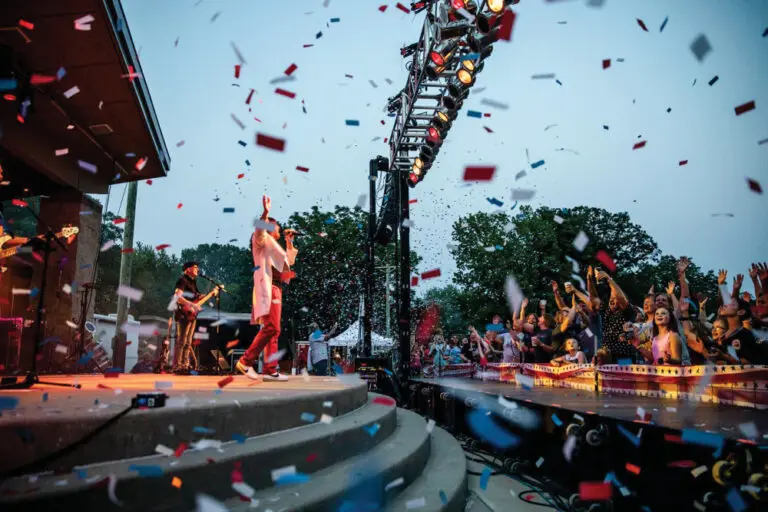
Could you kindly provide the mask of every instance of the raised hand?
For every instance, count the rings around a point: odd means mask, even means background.
[[[764,262],[762,263],[757,263],[758,275],[761,280],[765,280],[768,279],[768,263]]]
[[[599,281],[603,279],[608,279],[611,277],[604,271],[598,270],[596,273],[596,277],[597,281]]]
[[[708,300],[708,297],[705,297],[699,301],[699,309],[703,311]]]
[[[669,281],[666,288],[666,291],[669,296],[673,295],[675,290],[675,284],[673,281]]]
[[[748,270],[748,273],[751,279],[753,280],[757,278],[759,273],[759,269],[755,263],[754,262]]]
[[[565,289],[566,293],[572,294],[574,291],[573,285],[570,283],[566,283],[565,285]]]
[[[552,280],[551,283],[550,282],[553,292],[553,293],[557,293],[559,289],[558,283],[556,281]]]
[[[271,209],[271,199],[268,195],[264,195],[262,199],[263,207],[264,208],[264,212],[268,215]]]
[[[689,259],[686,257],[681,257],[679,261],[677,263],[677,270],[679,274],[684,274],[688,267],[689,267],[690,263]]]
[[[741,287],[743,283],[744,275],[742,274],[737,274],[737,275],[734,279],[734,287],[741,288]]]
[[[522,309],[524,309],[528,306],[529,302],[529,299],[526,297],[525,297],[522,302]]]
[[[594,270],[592,266],[588,266],[587,270],[587,274],[586,274],[588,279],[592,278],[594,275]]]
[[[727,271],[723,269],[720,269],[718,273],[718,285],[720,285],[725,284],[725,283],[727,279]]]

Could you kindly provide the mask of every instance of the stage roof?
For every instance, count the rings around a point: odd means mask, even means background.
[[[62,67],[67,74],[51,83],[32,85],[35,90],[33,108],[22,125],[17,119],[18,103],[0,99],[0,144],[18,159],[56,183],[90,193],[105,193],[109,184],[163,177],[170,169],[170,159],[123,11],[119,0],[3,0],[0,12],[0,44],[12,48],[17,66],[29,75],[55,76]],[[74,21],[91,15],[90,30],[76,30]],[[95,173],[83,169],[78,160],[97,166]],[[80,92],[68,98],[63,94],[76,86]],[[141,170],[136,170],[137,163],[144,157],[147,161]],[[56,156],[55,151],[68,148],[68,155]],[[129,65],[138,78],[128,79]]]

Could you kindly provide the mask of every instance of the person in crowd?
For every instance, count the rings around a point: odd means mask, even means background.
[[[678,365],[682,364],[682,341],[678,333],[677,321],[671,311],[663,307],[657,307],[654,314],[653,335],[651,346],[651,357],[649,358],[652,364],[667,365]]]
[[[521,353],[519,347],[520,339],[522,336],[522,322],[516,321],[512,323],[508,322],[506,323],[507,331],[501,333],[496,337],[501,343],[503,363],[517,363],[521,362]]]
[[[631,321],[634,317],[632,310],[629,306],[629,302],[625,294],[615,281],[605,271],[595,270],[589,267],[587,271],[587,280],[590,297],[598,297],[597,285],[601,280],[606,282],[610,288],[610,296],[607,303],[600,300],[600,310],[603,328],[603,344],[606,349],[603,354],[614,363],[621,359],[629,359],[636,360],[636,349],[622,336],[624,332],[624,324]]]
[[[578,341],[573,338],[568,338],[565,343],[565,348],[566,354],[553,359],[552,362],[554,365],[569,364],[587,364],[587,359],[584,353],[580,349]]]
[[[450,364],[457,364],[468,363],[471,361],[463,355],[462,350],[458,345],[458,337],[454,335],[455,336],[451,336],[450,347],[448,352]]]
[[[555,320],[553,316],[545,313],[540,316],[537,323],[538,329],[535,335],[531,337],[531,345],[533,349],[533,359],[535,363],[543,364],[551,362],[552,344],[552,337],[553,331],[556,325]]]
[[[309,357],[312,365],[314,374],[320,376],[326,376],[328,371],[329,352],[327,340],[333,336],[339,326],[336,322],[328,333],[324,334],[317,323],[313,322],[310,327],[311,331],[309,338],[310,345],[309,349],[310,353]]]
[[[445,342],[442,329],[437,328],[433,330],[432,344],[429,355],[433,358],[433,362],[436,372],[440,373],[449,360],[449,347]]]

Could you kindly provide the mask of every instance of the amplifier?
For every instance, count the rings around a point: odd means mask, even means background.
[[[0,318],[0,367],[0,371],[11,372],[20,369],[21,338],[24,322],[23,318]]]

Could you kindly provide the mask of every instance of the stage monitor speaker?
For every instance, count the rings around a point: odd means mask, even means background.
[[[20,364],[21,344],[23,325],[23,318],[0,318],[0,365],[2,365],[1,372],[13,372],[20,369]]]

